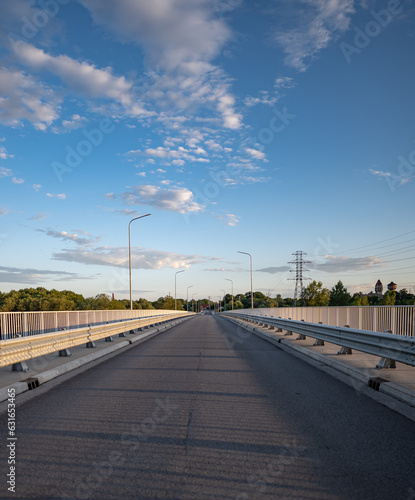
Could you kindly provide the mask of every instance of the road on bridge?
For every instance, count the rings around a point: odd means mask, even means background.
[[[78,499],[261,499],[396,499],[411,500],[415,498],[414,453],[415,431],[413,422],[372,400],[354,388],[343,383],[216,315],[202,315],[190,319],[141,345],[135,346],[17,406],[17,445],[16,494],[8,495],[5,474],[0,485],[0,498]],[[6,435],[6,415],[1,415],[1,425]],[[6,437],[3,441],[2,463],[5,463]]]

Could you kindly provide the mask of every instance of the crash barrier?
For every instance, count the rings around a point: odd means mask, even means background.
[[[346,325],[342,327],[278,318],[243,312],[228,312],[223,314],[228,317],[241,319],[267,327],[276,328],[280,331],[286,330],[285,335],[299,334],[297,340],[304,340],[308,336],[316,339],[316,346],[324,345],[324,340],[342,347],[338,354],[352,354],[352,349],[381,357],[381,361],[377,364],[377,368],[396,368],[396,361],[415,367],[415,338],[410,336],[394,335],[390,331],[383,333],[356,329]]]
[[[362,330],[383,332],[390,329],[394,334],[415,337],[415,306],[328,306],[326,307],[295,307],[261,308],[239,310],[249,314],[258,314],[266,316],[279,317],[284,319],[303,320],[310,323],[322,323],[328,325],[337,326],[350,325],[351,328]],[[239,311],[226,311],[233,314]]]
[[[106,340],[111,341],[113,335],[118,335],[124,337],[126,332],[135,333],[140,329],[151,326],[155,326],[173,320],[190,316],[194,313],[178,312],[174,312],[170,311],[170,313],[151,318],[144,318],[105,324],[106,325],[89,325],[85,327],[69,330],[63,330],[56,332],[22,337],[0,341],[0,367],[12,365],[14,370],[21,371],[27,371],[26,366],[21,364],[27,360],[58,351],[60,356],[69,356],[71,352],[67,351],[72,347],[84,344],[88,347],[95,347],[94,341],[105,338]]]
[[[68,330],[89,325],[96,325],[129,320],[134,319],[173,314],[171,313],[176,311],[151,309],[149,310],[132,310],[97,310],[75,311],[18,312],[6,312],[0,313],[0,340],[12,339],[18,336],[29,336],[58,331],[64,329]]]

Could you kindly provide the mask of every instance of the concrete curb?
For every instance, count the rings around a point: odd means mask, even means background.
[[[388,395],[410,406],[415,407],[415,393],[390,381],[383,381],[379,378],[364,373],[357,368],[345,364],[335,359],[331,359],[323,354],[319,354],[304,347],[294,344],[287,340],[273,335],[260,328],[252,326],[252,325],[243,321],[224,316],[225,318],[271,343],[288,352],[296,351],[306,358],[310,358],[332,368],[353,379],[375,390]]]
[[[0,389],[0,404],[9,398],[9,390],[13,389],[15,395],[21,394],[37,387],[49,381],[108,355],[137,343],[142,343],[159,334],[190,318],[186,317],[168,323],[151,327],[146,331],[110,346],[100,350],[70,361],[52,369],[37,374],[32,377],[29,375],[27,380],[14,383],[6,387]]]

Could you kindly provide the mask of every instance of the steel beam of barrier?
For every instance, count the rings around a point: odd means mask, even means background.
[[[267,325],[282,328],[290,332],[294,331],[300,335],[307,336],[341,346],[346,349],[353,349],[383,358],[377,366],[379,368],[394,367],[394,363],[389,363],[390,360],[400,362],[408,365],[415,366],[415,338],[410,336],[395,335],[391,333],[384,333],[354,329],[347,326],[343,327],[334,326],[283,319],[243,313],[232,313],[234,314],[222,313],[232,319],[232,317]]]
[[[192,316],[193,313],[180,313],[165,315],[157,317],[145,318],[102,325],[93,326],[43,334],[0,341],[0,367],[11,365],[50,353],[63,351],[72,347],[92,342],[118,334],[175,319]]]

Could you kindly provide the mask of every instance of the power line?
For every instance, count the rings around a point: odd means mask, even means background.
[[[415,229],[406,233],[399,235],[383,240],[373,243],[369,244],[359,247],[348,250],[343,252],[339,252],[339,253],[335,255],[342,255],[346,254],[369,247],[377,245],[381,243],[387,242],[395,239],[400,238],[409,234],[411,234],[415,233]]]

